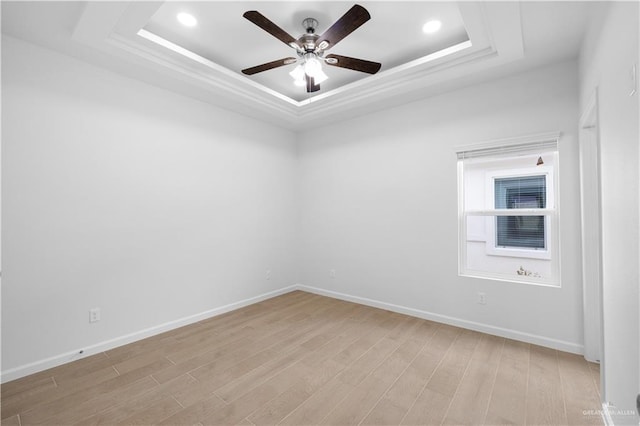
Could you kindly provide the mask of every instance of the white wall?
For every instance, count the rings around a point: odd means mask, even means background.
[[[2,37],[2,182],[3,210],[2,367],[5,380],[70,359],[69,353],[128,335],[175,321],[295,284],[294,237],[295,204],[293,186],[296,159],[295,134],[118,75],[15,39]],[[89,325],[89,308],[101,307],[102,321]],[[264,279],[267,268],[273,273],[271,280]]]
[[[297,282],[320,289],[396,305],[445,321],[576,352],[582,348],[579,199],[577,140],[578,95],[576,62],[568,62],[453,92],[298,135],[140,83],[21,41],[3,38],[3,234],[2,345],[3,371],[26,372],[50,362],[67,361],[74,350],[96,345],[273,291]],[[562,288],[556,288],[459,277],[457,261],[457,192],[455,147],[476,142],[560,130],[560,224],[562,236]],[[102,321],[88,324],[88,309],[102,307]],[[478,292],[487,293],[487,306],[475,304]],[[273,270],[272,280],[265,280],[265,270]]]
[[[567,62],[497,81],[471,87],[304,133],[300,138],[299,157],[300,249],[300,282],[304,285],[412,309],[425,316],[577,352],[582,350],[582,303],[580,245],[579,179],[577,137],[578,104],[577,63]],[[561,288],[458,277],[458,243],[456,147],[483,141],[555,131],[563,132],[559,144],[560,177]],[[478,291],[486,293],[487,305],[476,304]],[[330,277],[330,269],[335,269],[335,278]]]
[[[585,108],[597,87],[599,102],[599,127],[601,152],[603,291],[605,399],[616,407],[611,410],[615,424],[638,424],[638,418],[635,414],[635,399],[640,390],[640,356],[639,349],[640,320],[639,289],[640,285],[639,266],[639,186],[640,176],[638,172],[639,160],[638,94],[628,96],[632,89],[630,70],[633,64],[638,64],[638,45],[639,7],[637,2],[612,2],[600,21],[595,24],[593,32],[589,34],[581,52],[580,75],[581,110]]]

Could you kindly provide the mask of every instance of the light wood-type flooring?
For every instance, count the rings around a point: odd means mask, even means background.
[[[602,424],[599,414],[598,366],[587,362],[580,356],[298,291],[296,291],[229,313],[4,384],[1,393],[2,425],[145,424],[190,425],[226,424],[255,425],[269,424],[302,425],[329,424],[339,425],[522,424]]]

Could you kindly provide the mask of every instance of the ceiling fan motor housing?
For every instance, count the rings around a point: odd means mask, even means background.
[[[298,40],[298,42],[303,48],[306,52],[313,52],[316,48],[316,41],[318,40],[319,36],[315,34],[311,33],[312,34],[305,34],[301,36]]]
[[[313,18],[307,18],[302,21],[302,25],[306,32],[297,41],[302,48],[307,52],[311,52],[316,50],[316,43],[319,37],[315,32],[318,24],[317,20]]]

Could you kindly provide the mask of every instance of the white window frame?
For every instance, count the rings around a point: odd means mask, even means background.
[[[558,143],[561,133],[548,133],[517,138],[504,139],[461,147],[457,148],[458,160],[458,203],[459,233],[458,244],[459,250],[458,263],[460,276],[556,287],[560,287],[560,257],[559,200],[556,196],[558,192],[558,168],[559,164],[558,153]],[[530,175],[539,175],[549,171],[550,180],[547,184],[547,191],[551,191],[551,205],[548,197],[546,208],[542,209],[517,209],[517,216],[545,216],[545,227],[547,250],[497,248],[496,255],[508,257],[525,257],[533,259],[548,259],[551,263],[551,276],[542,278],[533,276],[512,275],[496,272],[480,271],[467,268],[467,243],[476,237],[467,235],[467,219],[471,216],[487,216],[487,222],[495,222],[495,216],[514,216],[514,209],[499,209],[465,210],[464,175],[463,160],[468,156],[484,156],[488,157],[492,154],[506,156],[525,152],[529,149],[534,153],[536,146],[556,145],[552,167],[544,166],[547,170],[540,174],[541,168]],[[527,172],[522,173],[525,169],[520,168],[512,170],[497,170],[489,174],[495,176],[506,177],[507,173],[515,171],[514,176],[525,176]],[[495,223],[493,229],[487,226],[487,248],[490,243],[495,251]],[[486,192],[486,198],[494,195],[493,179],[491,181],[491,191]],[[492,202],[484,205],[494,205],[492,197]]]
[[[545,249],[535,249],[508,247],[498,247],[496,244],[496,226],[494,217],[487,217],[485,226],[486,232],[486,251],[488,255],[541,259],[551,259],[552,252],[554,233],[550,231],[552,221],[549,215],[545,215]],[[555,209],[554,173],[553,171],[554,167],[546,166],[535,166],[535,167],[504,170],[497,170],[486,172],[486,206],[494,205],[495,199],[495,178],[515,178],[537,176],[545,175],[546,179],[546,205],[547,209]],[[544,209],[530,209],[536,211],[541,211]],[[513,216],[513,209],[508,209],[511,213]],[[528,209],[518,209],[518,213],[522,210],[530,210]]]

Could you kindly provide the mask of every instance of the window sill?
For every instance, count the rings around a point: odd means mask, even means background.
[[[506,282],[516,284],[524,284],[538,286],[542,287],[561,288],[561,283],[558,281],[553,279],[537,278],[521,276],[511,276],[496,274],[488,274],[483,272],[473,271],[461,271],[458,276],[469,278],[481,279],[495,281]]]
[[[486,254],[492,256],[515,257],[532,259],[551,260],[551,254],[549,250],[532,250],[512,248],[493,247],[487,242],[486,250]]]

